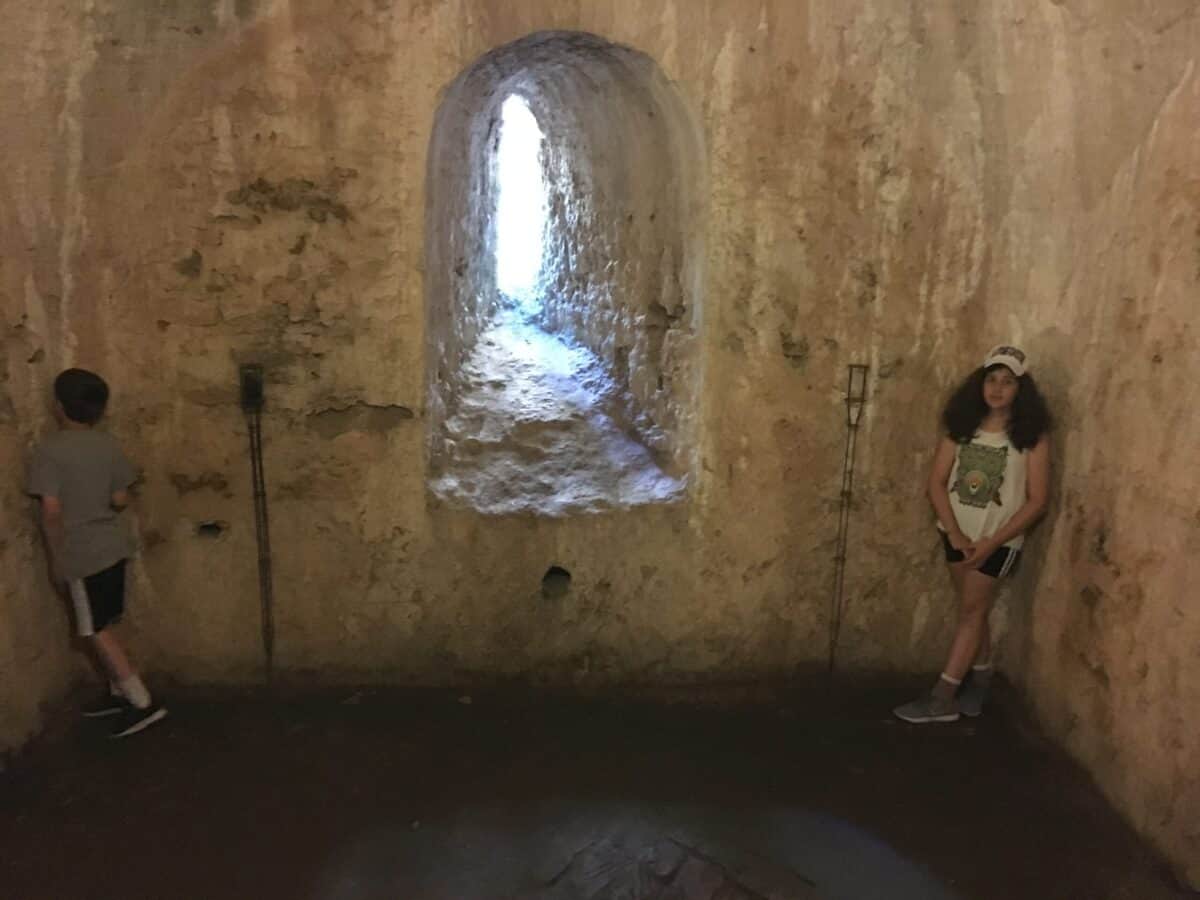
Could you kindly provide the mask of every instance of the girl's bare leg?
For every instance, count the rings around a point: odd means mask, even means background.
[[[943,674],[949,678],[960,682],[976,659],[986,640],[990,640],[988,617],[997,587],[997,580],[971,568],[951,576],[960,584],[958,623],[948,659]],[[953,695],[954,683],[941,679],[937,688],[948,697]]]

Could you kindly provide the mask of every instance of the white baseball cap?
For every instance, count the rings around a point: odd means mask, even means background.
[[[1007,366],[1018,378],[1026,373],[1027,357],[1023,351],[1011,345],[1000,345],[993,348],[987,355],[983,363],[983,367],[987,368],[997,364]]]

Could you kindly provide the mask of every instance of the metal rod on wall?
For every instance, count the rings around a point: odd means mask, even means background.
[[[835,581],[830,613],[830,630],[828,672],[832,676],[836,668],[836,656],[844,612],[844,586],[848,539],[848,528],[852,506],[857,437],[861,415],[866,399],[866,386],[868,366],[861,364],[849,364],[845,400],[847,412],[847,425],[840,495],[839,518],[835,558]]]
[[[264,403],[264,380],[261,366],[251,364],[240,367],[240,387],[241,405],[246,417],[249,434],[260,592],[261,630],[266,678],[269,682],[273,676],[274,641],[272,564],[262,445],[261,416]]]

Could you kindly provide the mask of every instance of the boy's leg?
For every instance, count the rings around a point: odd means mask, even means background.
[[[131,665],[120,644],[110,627],[96,633],[93,638],[98,655],[102,658],[129,704],[119,717],[110,736],[114,738],[120,738],[135,734],[165,717],[167,713],[166,709],[154,703],[147,688]]]
[[[122,560],[107,568],[72,584],[72,593],[77,596],[77,607],[80,615],[81,635],[89,638],[97,656],[112,681],[126,700],[139,709],[145,709],[151,705],[150,695],[130,663],[120,643],[111,628],[122,619],[124,608],[126,561]]]
[[[71,606],[77,634],[86,649],[89,660],[99,676],[108,684],[108,690],[104,696],[84,705],[81,711],[84,717],[91,718],[105,717],[121,713],[128,702],[120,691],[117,677],[113,673],[113,663],[106,657],[96,639],[98,628],[102,629],[108,620],[107,604],[98,604],[95,597],[97,584],[94,579],[71,579],[63,584],[63,595]],[[100,595],[104,595],[104,585],[100,584]],[[92,590],[88,590],[90,580]]]
[[[90,640],[96,655],[103,667],[106,674],[113,682],[117,683],[135,673],[133,668],[111,628],[106,628],[91,636]]]
[[[129,704],[121,713],[111,736],[118,738],[134,734],[166,716],[166,709],[154,704],[147,688],[131,664],[112,628],[120,619],[124,610],[125,561],[121,561],[108,569],[71,584],[71,588],[79,617],[79,634],[88,638],[98,658]]]
[[[85,718],[99,718],[120,714],[130,703],[120,687],[120,677],[114,673],[114,668],[121,668],[120,660],[110,661],[111,652],[107,652],[102,648],[101,643],[110,643],[107,639],[97,640],[102,633],[111,637],[111,630],[107,629],[99,633],[95,633],[84,638],[87,654],[95,670],[107,686],[107,690],[95,700],[84,705],[81,711]],[[124,662],[125,666],[130,665],[118,646],[114,646],[116,653]]]
[[[112,681],[116,683],[121,693],[133,706],[144,709],[151,705],[151,697],[140,677],[133,668],[120,643],[109,627],[97,632],[91,638],[97,654],[103,663]]]

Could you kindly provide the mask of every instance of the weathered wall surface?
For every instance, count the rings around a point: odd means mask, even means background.
[[[80,79],[88,64],[78,51],[92,39],[67,4],[50,3],[39,16],[13,18],[0,36],[0,58],[23,61],[20,65],[0,65],[0,223],[0,474],[0,696],[0,758],[41,729],[46,709],[59,703],[79,671],[69,643],[70,630],[65,607],[51,592],[38,539],[34,509],[23,493],[25,449],[51,421],[46,374],[61,367],[73,352],[70,329],[64,325],[74,314],[76,258],[83,231],[80,210],[79,160],[82,150],[83,99]]]
[[[943,333],[922,310],[970,301],[970,255],[942,262],[919,307],[883,289],[892,279],[909,286],[944,242],[979,233],[967,134],[944,146],[938,123],[966,100],[943,88],[956,51],[903,49],[921,23],[907,15],[879,18],[868,8],[798,15],[768,6],[753,22],[721,3],[697,17],[669,6],[651,13],[635,4],[501,6],[441,3],[357,7],[349,14],[319,5],[146,11],[104,4],[79,20],[91,50],[82,84],[77,204],[86,227],[73,258],[76,297],[70,329],[79,357],[111,373],[119,394],[112,421],[148,472],[140,504],[143,544],[137,622],[150,657],[191,678],[245,679],[260,665],[244,424],[236,403],[236,364],[255,359],[268,367],[267,463],[275,542],[280,665],[320,669],[325,677],[457,678],[464,672],[539,672],[551,677],[725,677],[786,669],[822,658],[840,460],[844,363],[864,358],[881,374],[864,448],[863,509],[891,528],[861,527],[847,665],[932,666],[949,628],[940,614],[896,637],[917,596],[944,598],[929,533],[919,480],[935,415],[924,388],[959,374],[934,352]],[[643,50],[658,61],[702,126],[710,157],[709,268],[697,314],[702,323],[696,480],[684,507],[552,524],[528,519],[497,521],[426,508],[423,459],[425,154],[441,89],[488,50],[539,29],[579,28]],[[552,610],[530,602],[548,563],[569,567],[577,589]],[[200,521],[230,524],[216,539],[196,533]],[[931,88],[919,101],[906,86],[923,72]]]
[[[1031,564],[1018,586],[1006,668],[1022,686],[1048,732],[1066,744],[1139,828],[1157,838],[1200,886],[1200,735],[1188,713],[1200,706],[1200,622],[1193,561],[1200,546],[1200,484],[1194,467],[1200,427],[1194,400],[1200,369],[1197,299],[1200,282],[1200,71],[1200,8],[1191,2],[1037,5],[996,15],[981,30],[990,40],[979,44],[981,116],[1004,140],[989,164],[990,266],[988,320],[992,332],[1016,331],[1029,347],[1062,421],[1054,454],[1058,475],[1055,505],[1032,545]]]
[[[976,17],[956,4],[437,0],[428,2],[136,4],[98,1],[81,11],[5,4],[21,27],[4,58],[3,231],[5,342],[14,425],[1,426],[12,459],[35,428],[47,380],[64,360],[100,367],[116,387],[112,425],[147,472],[139,509],[143,547],[132,598],[139,650],[157,667],[194,681],[255,678],[261,665],[246,435],[234,390],[239,361],[267,365],[266,461],[274,532],[279,666],[325,680],[447,680],[514,675],[581,682],[735,677],[785,671],[824,659],[843,434],[845,364],[871,363],[870,399],[862,433],[840,662],[848,668],[935,669],[952,627],[948,593],[921,487],[942,396],[991,342],[1011,336],[1028,344],[1060,416],[1056,505],[1012,594],[1005,658],[1046,722],[1138,824],[1197,876],[1196,738],[1182,717],[1196,705],[1198,616],[1183,578],[1200,530],[1190,458],[1198,426],[1186,400],[1200,369],[1192,315],[1197,262],[1196,21],[1192,2],[1006,2]],[[697,119],[707,154],[704,275],[697,302],[695,473],[687,504],[560,521],[491,518],[428,507],[425,494],[425,220],[429,138],[442,89],[489,50],[543,29],[583,30],[649,54]],[[8,572],[31,562],[29,529],[5,501]],[[572,592],[553,602],[539,596],[538,580],[551,562],[572,570]],[[22,315],[45,351],[38,364],[13,350],[13,328]],[[196,532],[209,519],[228,524],[215,539]]]
[[[613,413],[666,465],[684,473],[693,468],[695,381],[694,350],[703,265],[703,214],[708,185],[701,142],[691,114],[649,56],[604,47],[581,54],[596,59],[594,70],[572,65],[538,97],[535,112],[547,121],[547,167],[554,240],[548,250],[556,269],[546,294],[545,317],[548,328],[569,335],[596,353],[613,375],[619,395]]]

